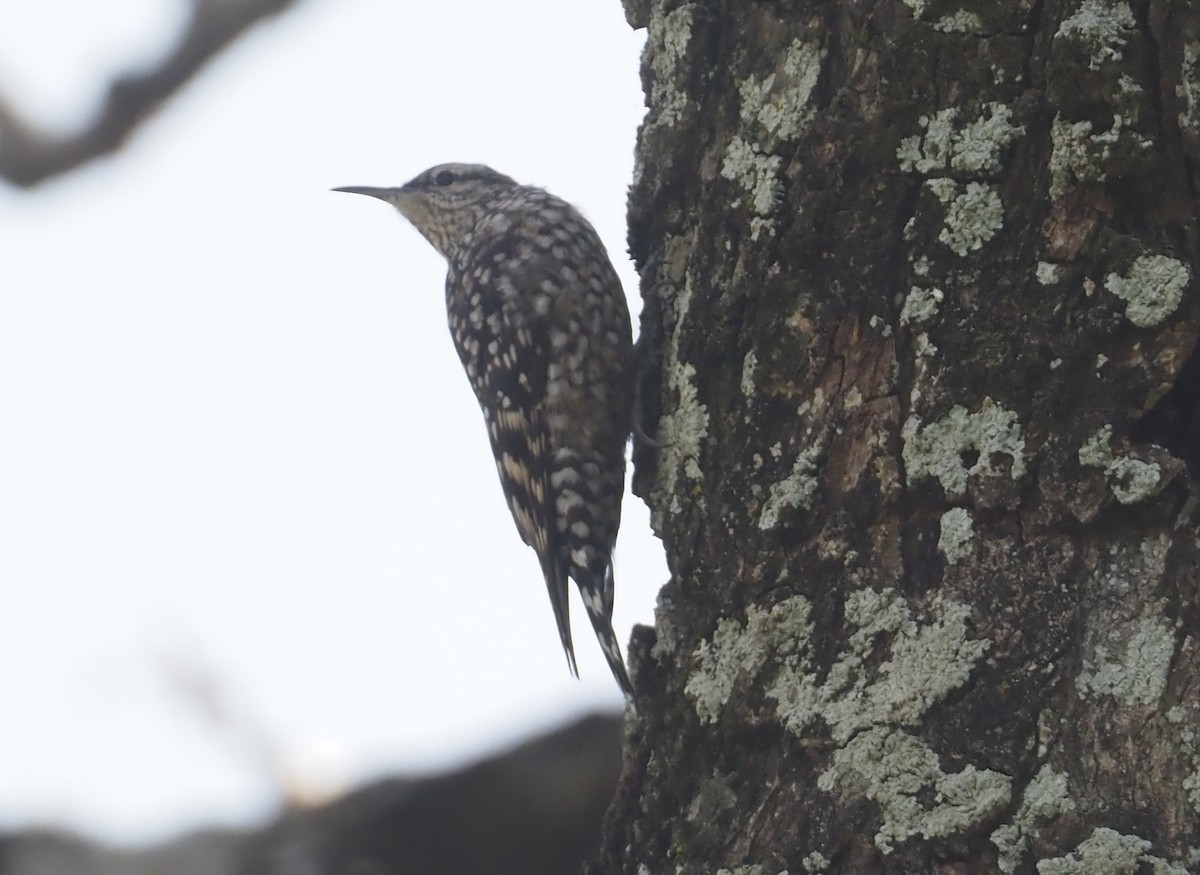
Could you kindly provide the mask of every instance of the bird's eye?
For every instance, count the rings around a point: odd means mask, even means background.
[[[455,181],[457,177],[453,171],[443,170],[434,177],[434,182],[439,186],[445,186],[449,185]]]

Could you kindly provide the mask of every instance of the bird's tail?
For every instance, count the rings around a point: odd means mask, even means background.
[[[568,589],[568,572],[565,562],[548,555],[542,558],[543,571],[562,646],[567,659],[569,669],[574,677],[579,677],[573,646],[569,612]]]
[[[613,604],[613,572],[611,562],[601,575],[580,575],[577,581],[584,605],[597,638],[613,675],[625,695],[632,699],[634,692],[611,621]]]

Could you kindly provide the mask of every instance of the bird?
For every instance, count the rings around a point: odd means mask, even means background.
[[[381,199],[399,211],[448,263],[445,291],[448,323],[454,345],[482,412],[503,491],[520,537],[537,554],[570,673],[579,677],[569,618],[568,578],[574,581],[611,672],[628,699],[634,692],[612,624],[614,594],[613,553],[620,522],[625,470],[625,448],[632,429],[634,357],[628,308],[619,278],[595,229],[574,206],[541,188],[523,184],[483,164],[448,163],[431,167],[399,187],[345,186],[333,190]]]

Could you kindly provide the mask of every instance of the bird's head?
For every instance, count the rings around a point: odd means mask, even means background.
[[[450,258],[461,243],[468,238],[474,226],[496,196],[518,186],[514,180],[484,165],[451,163],[431,167],[400,187],[391,188],[351,186],[337,188],[333,190],[370,196],[388,202],[410,221],[416,228],[443,256]]]

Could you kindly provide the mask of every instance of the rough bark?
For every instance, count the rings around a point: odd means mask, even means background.
[[[639,630],[631,649],[641,701],[628,723],[626,765],[593,873],[1111,873],[1200,871],[1200,518],[1196,506],[1200,233],[1196,219],[1200,149],[1200,6],[1166,0],[825,3],[626,0],[631,25],[649,28],[643,75],[648,104],[630,201],[631,249],[643,277],[644,423],[666,448],[639,447],[635,486],[649,503],[672,570],[653,630]]]

